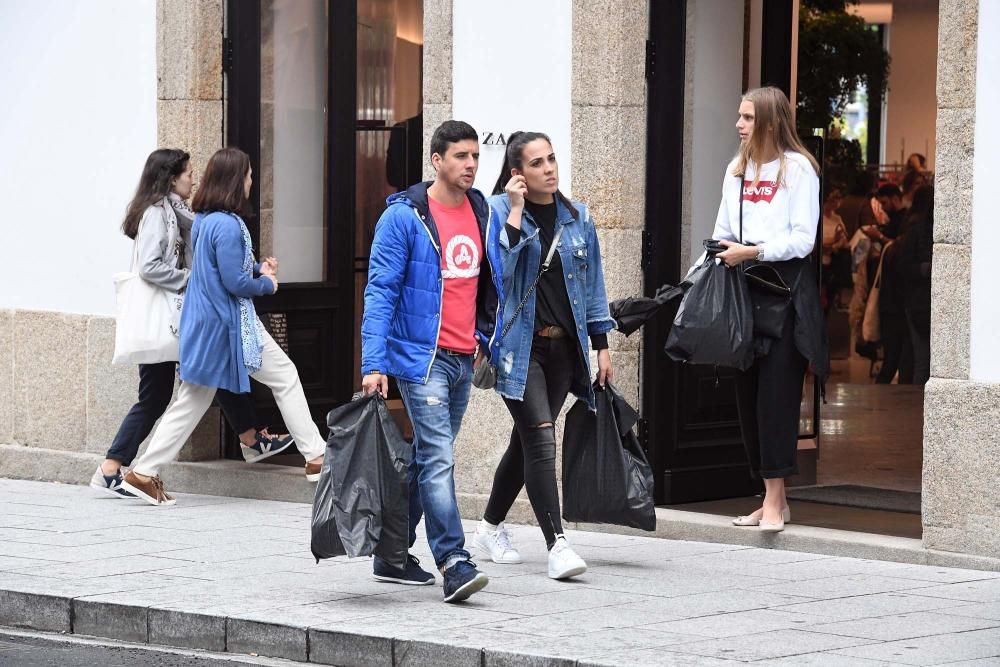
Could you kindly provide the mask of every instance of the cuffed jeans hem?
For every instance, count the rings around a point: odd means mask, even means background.
[[[436,564],[440,571],[444,571],[450,568],[456,563],[460,561],[467,561],[471,560],[471,554],[464,550],[455,550],[446,556],[441,562]]]
[[[798,474],[799,471],[797,465],[775,470],[762,470],[758,473],[754,474],[755,479],[759,478],[766,479],[780,479],[790,477]]]

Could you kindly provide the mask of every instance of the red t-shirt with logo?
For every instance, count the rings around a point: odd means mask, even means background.
[[[483,250],[478,223],[468,198],[463,199],[462,204],[456,207],[448,207],[428,197],[430,212],[439,232],[442,258],[441,270],[444,284],[442,302],[441,325],[438,341],[439,347],[471,354],[478,347],[475,337],[476,303],[479,275]]]

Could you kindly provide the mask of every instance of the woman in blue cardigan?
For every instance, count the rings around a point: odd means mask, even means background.
[[[254,310],[253,298],[278,291],[277,262],[255,263],[249,233],[240,215],[245,210],[253,179],[248,155],[237,148],[224,148],[212,155],[192,204],[196,215],[193,230],[194,259],[180,324],[180,375],[182,382],[177,398],[164,415],[146,452],[136,461],[121,486],[154,506],[174,504],[158,475],[160,467],[174,460],[220,388],[237,393],[250,392],[250,376],[271,388],[285,424],[306,461],[305,472],[310,481],[318,480],[326,444],[313,422],[295,366],[264,329]]]

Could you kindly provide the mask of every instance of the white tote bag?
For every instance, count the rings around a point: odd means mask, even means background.
[[[879,342],[881,338],[880,299],[881,283],[883,263],[886,252],[893,242],[889,241],[882,250],[873,286],[869,294],[862,323],[862,338],[867,342]]]
[[[184,295],[161,288],[143,279],[136,270],[137,256],[137,247],[134,248],[131,272],[116,273],[113,277],[116,295],[116,330],[113,363],[128,364],[148,364],[179,360],[179,325]]]

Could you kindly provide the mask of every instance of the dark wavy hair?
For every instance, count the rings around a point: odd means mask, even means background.
[[[125,217],[121,226],[122,232],[131,239],[135,239],[143,214],[147,208],[167,196],[172,190],[173,179],[184,173],[190,160],[190,154],[180,149],[163,148],[153,151],[146,160],[135,194],[127,207]]]
[[[475,129],[467,122],[455,120],[446,120],[434,130],[430,143],[430,149],[431,155],[436,153],[444,157],[449,146],[453,143],[457,143],[464,140],[474,140],[478,142],[479,136]]]
[[[230,212],[245,218],[248,212],[248,201],[244,191],[244,182],[250,167],[249,156],[243,151],[234,147],[225,147],[215,152],[208,162],[198,190],[192,201],[192,209],[196,212],[206,213],[216,211]]]
[[[503,165],[493,190],[493,195],[504,194],[506,186],[512,177],[512,169],[522,170],[523,166],[523,151],[528,144],[536,140],[545,140],[551,147],[552,143],[548,135],[540,132],[515,131],[508,138]],[[578,212],[569,199],[558,189],[556,195],[560,202],[569,209],[574,217],[578,217]]]

